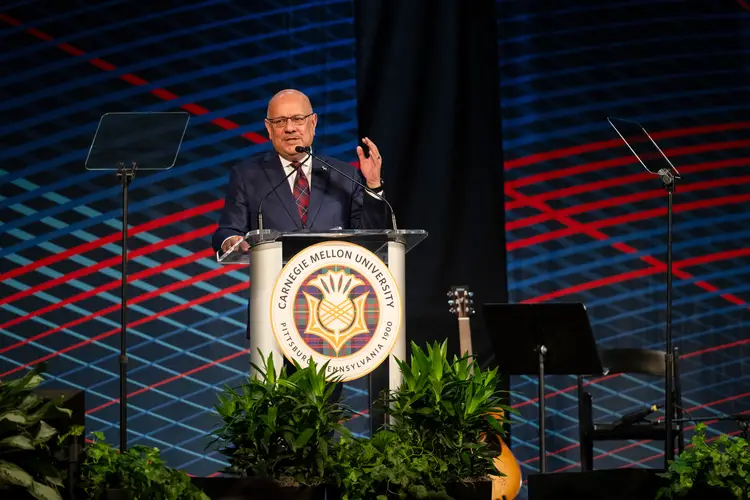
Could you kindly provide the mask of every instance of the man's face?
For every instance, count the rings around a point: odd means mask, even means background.
[[[317,115],[312,113],[311,105],[304,95],[296,93],[290,93],[277,96],[271,101],[268,111],[268,116],[265,123],[270,139],[276,151],[283,157],[289,160],[304,158],[304,153],[297,153],[295,148],[299,146],[311,146],[314,138],[317,121]],[[296,118],[284,120],[292,117]]]

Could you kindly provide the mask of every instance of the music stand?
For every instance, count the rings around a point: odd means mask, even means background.
[[[674,413],[673,386],[673,369],[674,363],[672,341],[672,298],[673,262],[672,254],[673,198],[675,183],[681,176],[669,159],[645,129],[638,122],[617,118],[609,117],[608,121],[648,173],[659,176],[667,192],[667,245],[666,312],[665,385],[665,410],[666,418],[665,459],[667,463],[674,458],[674,447],[672,422]]]
[[[551,303],[529,304],[489,303],[483,305],[483,313],[498,364],[498,371],[508,375],[538,376],[539,420],[539,456],[541,473],[546,474],[545,397],[544,378],[546,374],[559,375],[595,375],[604,373],[585,306],[581,303]]]
[[[121,282],[120,383],[120,450],[124,453],[127,449],[127,344],[126,340],[127,318],[127,242],[128,188],[131,181],[135,178],[136,170],[165,170],[174,167],[190,116],[187,112],[127,112],[123,113],[106,113],[101,117],[84,165],[87,170],[115,170],[120,181],[122,193],[122,249]]]

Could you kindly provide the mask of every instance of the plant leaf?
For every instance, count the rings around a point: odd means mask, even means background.
[[[15,464],[6,461],[0,460],[0,484],[13,484],[28,489],[34,483],[32,476]]]
[[[55,410],[58,412],[63,414],[70,418],[71,416],[72,418],[73,413],[72,409],[66,408],[59,406],[55,406]]]
[[[33,497],[39,500],[62,500],[62,498],[58,491],[47,485],[38,482],[34,482],[32,486],[28,491]]]
[[[51,409],[56,408],[57,401],[49,400],[42,405],[33,413],[28,415],[27,418],[28,421],[27,424],[34,424],[38,422],[43,418],[48,415]]]
[[[34,450],[34,445],[32,441],[29,437],[20,435],[16,435],[0,440],[0,448],[16,448],[26,450]]]
[[[11,410],[0,415],[0,423],[4,420],[15,423],[21,425],[25,425],[29,422],[26,416],[21,410]]]
[[[295,446],[298,448],[305,446],[314,432],[314,429],[310,428],[307,428],[298,436],[295,442]]]
[[[505,432],[502,425],[498,419],[494,416],[488,416],[488,421],[490,425],[496,432],[500,434],[504,434]]]
[[[30,410],[35,406],[40,403],[41,399],[40,397],[33,393],[29,393],[31,394],[26,395],[20,404],[17,409],[23,412],[26,412]]]
[[[21,390],[30,391],[38,387],[44,380],[42,376],[37,373],[31,372],[27,375],[28,379],[27,380],[25,376],[22,380],[21,378],[22,382]]]
[[[37,444],[44,443],[57,433],[57,430],[42,420],[40,422],[40,426],[36,436],[35,435],[34,442]]]

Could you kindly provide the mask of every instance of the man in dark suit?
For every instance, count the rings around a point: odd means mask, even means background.
[[[216,252],[223,253],[243,238],[244,234],[257,228],[257,210],[262,197],[279,185],[266,199],[263,206],[264,228],[287,232],[300,230],[323,231],[335,228],[346,229],[383,229],[387,227],[385,205],[381,200],[344,176],[329,169],[322,171],[320,162],[303,153],[295,152],[298,146],[312,146],[317,120],[308,97],[299,91],[290,89],[278,92],[269,102],[265,125],[274,150],[246,160],[232,167],[224,207],[220,216],[218,227],[213,236],[212,245]],[[382,192],[380,175],[382,159],[376,145],[367,137],[362,140],[369,150],[369,157],[365,156],[362,146],[357,147],[360,171],[350,164],[328,157],[323,158],[353,178],[359,179],[375,192]],[[338,384],[332,399],[341,399],[342,386]],[[242,240],[241,249],[246,252],[250,246]],[[288,182],[282,182],[289,173]]]
[[[265,125],[274,150],[243,161],[232,168],[225,203],[212,243],[213,249],[221,254],[242,239],[246,232],[257,229],[257,210],[261,199],[280,183],[276,191],[267,197],[263,205],[264,228],[285,231],[307,230],[320,231],[336,228],[345,229],[375,229],[386,228],[386,211],[382,201],[339,173],[328,169],[324,171],[318,161],[295,149],[299,146],[312,146],[318,119],[307,96],[296,90],[289,89],[278,92],[269,102]],[[381,177],[382,159],[376,145],[367,137],[362,140],[370,151],[367,158],[361,146],[356,147],[360,165],[360,172],[350,164],[331,158],[323,158],[353,178],[358,178],[377,193],[382,192]],[[245,241],[240,244],[243,250],[249,249]],[[288,186],[281,182],[288,175]]]

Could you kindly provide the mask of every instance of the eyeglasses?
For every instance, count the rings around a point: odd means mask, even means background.
[[[290,117],[286,117],[266,118],[266,119],[273,127],[277,128],[281,128],[286,126],[287,120],[291,120],[293,125],[298,126],[303,125],[306,121],[308,117],[313,116],[314,112],[307,115],[295,115]]]

